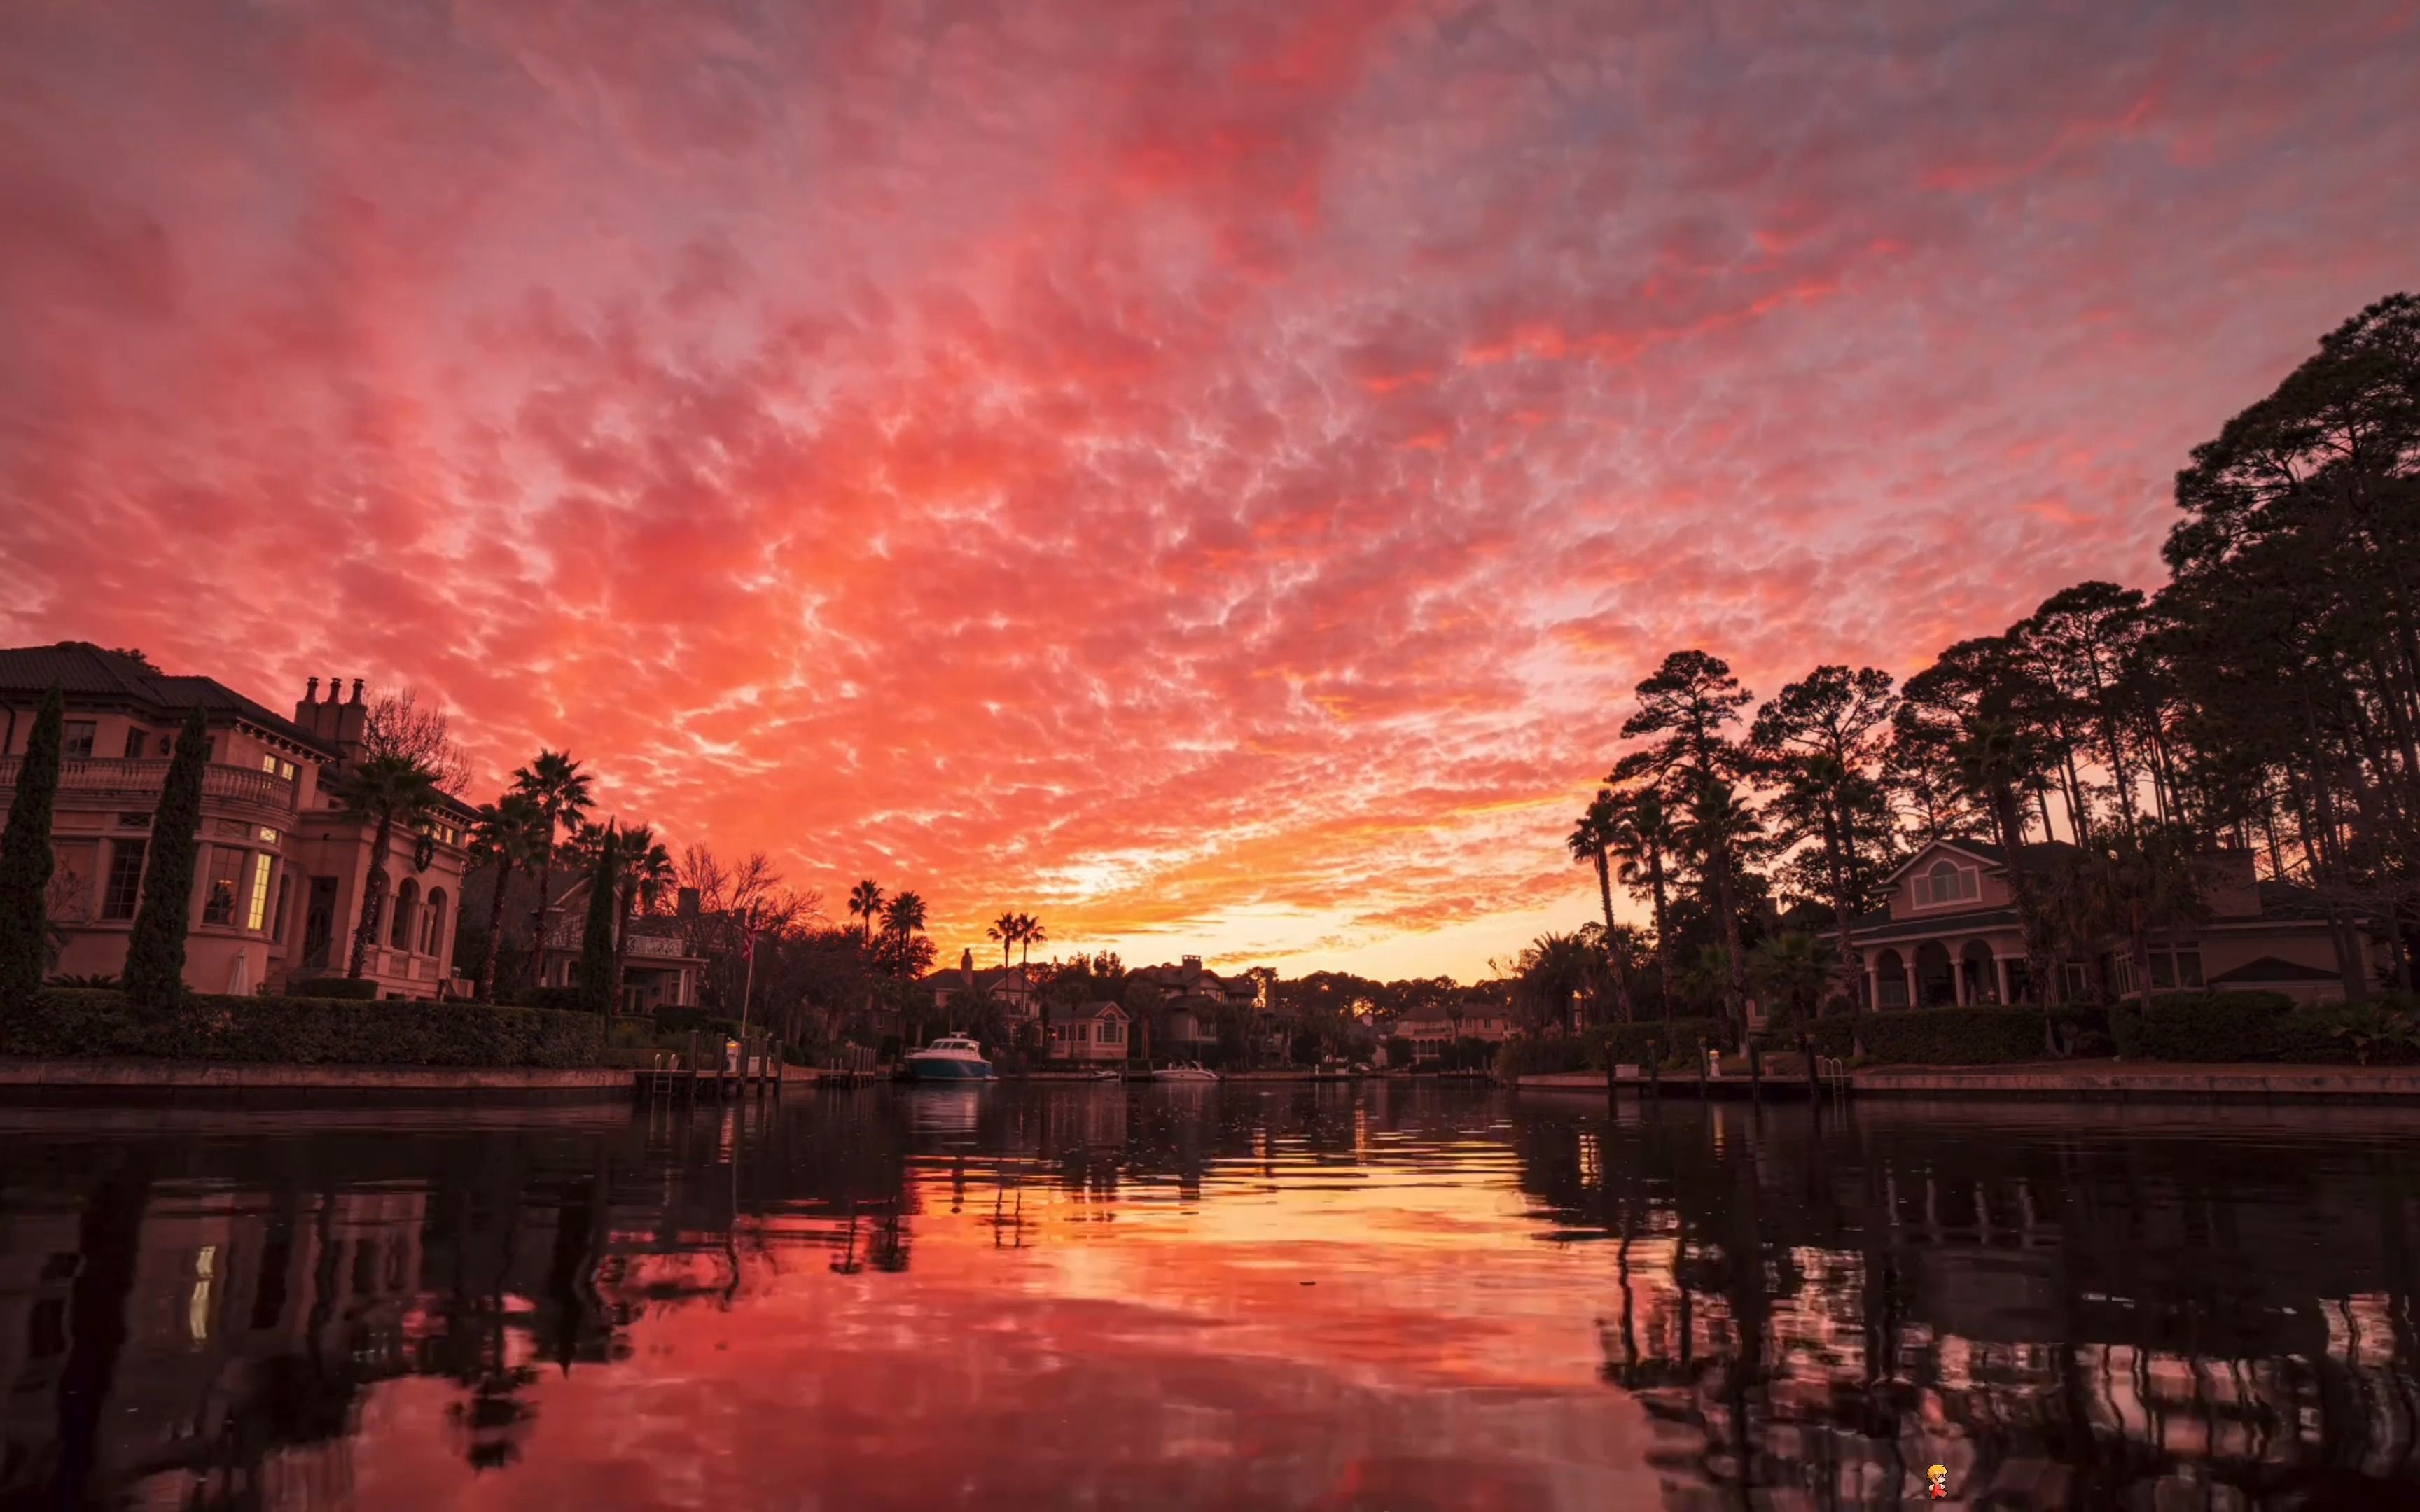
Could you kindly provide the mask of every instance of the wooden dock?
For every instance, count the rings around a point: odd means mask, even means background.
[[[736,1051],[729,1050],[730,1041],[719,1046],[691,1030],[689,1049],[684,1053],[659,1052],[655,1065],[632,1071],[634,1093],[650,1103],[668,1102],[730,1101],[750,1096],[780,1095],[785,1079],[784,1058],[767,1035],[751,1032]]]

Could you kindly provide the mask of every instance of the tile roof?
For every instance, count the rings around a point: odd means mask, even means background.
[[[209,713],[232,717],[333,758],[325,744],[286,717],[208,677],[156,673],[132,657],[83,641],[63,641],[53,645],[0,649],[0,698],[38,699],[55,684],[70,697],[114,699],[135,704],[156,719],[178,715],[197,706]]]

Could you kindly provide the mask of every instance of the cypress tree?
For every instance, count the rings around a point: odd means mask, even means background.
[[[617,858],[618,836],[609,825],[601,841],[588,902],[578,978],[579,996],[582,1007],[603,1015],[612,1011],[617,989],[613,929],[617,913],[618,873]]]
[[[209,747],[204,712],[195,707],[177,739],[152,826],[151,849],[130,940],[123,979],[130,999],[144,1006],[167,1007],[180,997],[201,810],[203,777]]]
[[[62,690],[54,684],[39,706],[21,765],[5,831],[0,837],[0,1008],[25,1002],[39,990],[45,967],[48,888],[54,866],[51,840],[54,803],[59,777],[64,704]]]

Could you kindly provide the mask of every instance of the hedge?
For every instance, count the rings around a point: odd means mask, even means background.
[[[1699,1041],[1721,1046],[1728,1041],[1720,1019],[1686,1018],[1596,1026],[1578,1036],[1507,1040],[1497,1054],[1496,1073],[1499,1079],[1512,1080],[1521,1076],[1601,1070],[1610,1065],[1648,1063],[1662,1046],[1661,1064],[1669,1067],[1693,1066]]]
[[[2036,1008],[1972,1007],[1920,1010],[1892,1010],[1859,1015],[1854,1029],[1869,1062],[1945,1066],[2001,1064],[2043,1059],[2050,1054],[2044,1041],[2043,1013]]]
[[[602,1021],[593,1015],[457,1003],[189,995],[172,1009],[138,1008],[121,991],[50,988],[27,1001],[0,1008],[0,1056],[69,1058],[116,1057],[306,1064],[396,1065],[443,1067],[582,1069],[598,1066],[606,1043]]]
[[[2130,1003],[2112,1011],[2112,1029],[2119,1053],[2128,1058],[2193,1062],[2350,1063],[2357,1057],[2354,1043],[2335,1032],[2340,1026],[2362,1025],[2377,1015],[2404,1008],[2400,1002],[2296,1008],[2283,995],[2249,993],[2161,995],[2149,1008]],[[2371,1050],[2372,1062],[2410,1063],[2420,1058],[2420,1049],[2410,1045],[2387,1045]]]
[[[378,982],[370,978],[319,977],[293,980],[287,984],[287,996],[319,999],[376,1000],[380,995]]]

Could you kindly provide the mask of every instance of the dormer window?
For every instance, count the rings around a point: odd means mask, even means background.
[[[1915,878],[1916,901],[1919,906],[1935,906],[1974,900],[1979,897],[1978,872],[1974,869],[1962,867],[1951,859],[1944,858]]]

